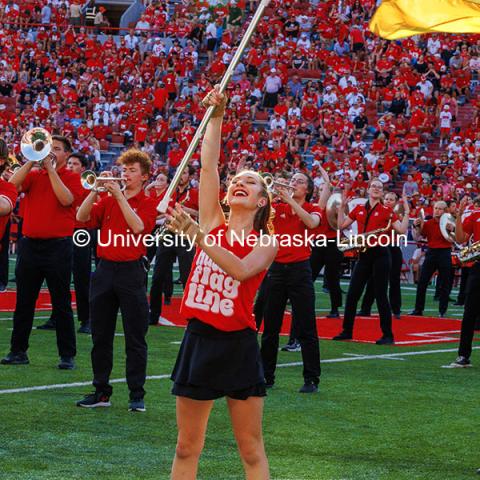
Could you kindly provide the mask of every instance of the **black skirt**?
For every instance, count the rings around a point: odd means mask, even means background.
[[[171,378],[174,382],[172,394],[199,400],[211,400],[225,396],[243,400],[251,396],[266,396],[264,374],[256,332],[248,328],[240,331],[228,332],[221,331],[196,319],[191,319],[186,329]]]

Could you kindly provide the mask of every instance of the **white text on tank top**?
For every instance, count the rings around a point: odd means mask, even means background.
[[[216,265],[208,255],[203,251],[201,251],[194,266],[194,270],[190,279],[185,305],[189,307],[216,314],[221,314],[230,318],[234,313],[234,300],[238,297],[240,281],[235,280]]]

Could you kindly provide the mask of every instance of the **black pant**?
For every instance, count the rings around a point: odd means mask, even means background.
[[[379,313],[382,332],[384,337],[393,337],[392,328],[392,318],[391,311],[387,296],[387,289],[391,266],[391,255],[388,247],[374,247],[361,254],[353,270],[347,295],[344,315],[343,330],[352,335],[356,311],[358,302],[369,279],[373,276],[374,291],[374,295]]]
[[[312,278],[311,268],[309,260],[299,262],[282,264],[277,262],[273,263],[268,271],[265,296],[266,300],[264,320],[264,331],[261,341],[261,350],[266,382],[274,382],[279,342],[279,335],[288,298],[292,306],[292,315],[296,320],[296,336],[301,345],[303,365],[303,375],[306,382],[311,381],[318,384],[320,373],[320,355],[315,314],[315,296]]]
[[[315,281],[323,267],[325,267],[324,276],[326,279],[329,291],[331,307],[331,311],[336,311],[342,304],[342,295],[340,285],[340,271],[343,255],[337,247],[335,238],[333,241],[329,241],[327,245],[323,247],[313,247],[310,259],[313,281]]]
[[[400,283],[401,271],[403,260],[402,252],[400,247],[389,247],[391,258],[391,267],[389,279],[389,299],[391,311],[395,314],[400,314],[401,310],[401,287]],[[375,298],[375,290],[373,276],[368,281],[366,290],[362,300],[361,309],[364,312],[370,312]]]
[[[415,311],[423,311],[425,306],[425,300],[427,288],[433,274],[438,270],[438,276],[437,281],[439,284],[439,312],[443,314],[447,311],[448,306],[449,288],[449,281],[452,269],[451,256],[451,252],[450,248],[429,248],[426,253],[425,259],[421,269],[417,290],[415,306]]]
[[[8,221],[5,230],[4,234],[0,241],[0,284],[6,285],[8,284],[9,262],[9,251],[10,229],[10,221]]]
[[[72,255],[73,245],[71,237],[41,240],[24,237],[20,240],[16,268],[17,294],[15,311],[13,321],[13,330],[11,340],[11,352],[27,351],[29,338],[32,328],[36,301],[43,282],[45,279],[51,296],[52,306],[56,313],[57,326],[56,331],[58,352],[60,356],[71,357],[76,356],[76,341],[70,290],[70,283],[72,267]]]
[[[177,256],[178,258],[181,282],[184,288],[188,279],[194,255],[194,249],[190,250],[186,247],[180,246],[168,246],[160,245],[157,250],[150,291],[150,322],[157,322],[162,313],[162,293],[169,293],[168,285],[171,280],[173,264]]]
[[[460,285],[458,294],[457,299],[457,303],[464,304],[465,300],[466,288],[469,275],[470,271],[470,267],[462,267],[461,270],[461,274]]]
[[[143,398],[145,393],[144,386],[146,377],[147,351],[146,335],[148,327],[148,304],[145,286],[145,272],[142,262],[138,260],[126,262],[114,262],[101,259],[96,270],[92,275],[90,289],[90,302],[91,324],[93,345],[91,353],[92,366],[94,378],[93,384],[97,390],[111,395],[112,389],[109,380],[113,363],[113,346],[118,310],[120,309],[125,336],[126,354],[126,376],[131,398]]]
[[[472,344],[474,333],[476,320],[480,311],[480,262],[476,262],[473,267],[471,267],[467,282],[464,313],[462,321],[460,343],[458,353],[461,356],[468,358],[470,357],[472,350]]]
[[[91,270],[91,249],[90,245],[83,247],[81,247],[74,245],[73,250],[73,278],[76,297],[77,317],[82,325],[86,325],[90,322],[89,307],[89,294]]]

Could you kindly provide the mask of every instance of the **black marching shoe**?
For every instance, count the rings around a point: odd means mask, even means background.
[[[360,310],[357,314],[357,316],[369,317],[371,316],[371,312],[366,311],[362,310]]]
[[[299,389],[299,393],[317,393],[318,391],[318,385],[316,384],[312,381],[306,381],[304,385]]]
[[[467,357],[463,356],[459,356],[455,361],[450,364],[451,369],[452,368],[465,368],[472,367],[472,363],[471,362]]]
[[[423,312],[418,310],[413,310],[407,315],[418,316],[423,316]]]
[[[58,368],[64,370],[73,370],[75,366],[73,357],[60,357],[60,361],[58,365]]]
[[[108,394],[101,392],[94,392],[94,393],[86,395],[83,399],[75,403],[77,406],[86,408],[107,407],[111,407],[110,397]]]
[[[325,318],[339,318],[340,316],[338,310],[331,310],[329,314],[325,316],[327,317]]]
[[[378,345],[393,345],[394,343],[394,338],[391,336],[383,336],[375,342]]]
[[[462,301],[456,301],[456,302],[452,304],[455,306],[464,306],[464,302]]]
[[[145,412],[146,410],[144,400],[143,398],[139,398],[137,399],[131,399],[129,402],[128,411],[135,412]]]
[[[164,305],[171,305],[171,297],[165,297],[164,300]]]
[[[444,312],[439,312],[439,318],[441,319],[446,318],[446,311]]]
[[[352,334],[348,332],[344,331],[332,338],[332,340],[351,340],[352,338]]]
[[[0,362],[1,364],[6,365],[24,365],[29,364],[29,360],[27,354],[24,352],[16,352],[18,353],[9,352]]]
[[[48,321],[47,322],[43,324],[36,327],[36,329],[41,330],[56,330],[56,326],[55,323]]]
[[[401,314],[399,313],[393,313],[393,317],[396,319],[401,319]]]
[[[78,333],[87,334],[91,334],[91,330],[90,323],[84,323],[83,325],[82,323],[78,330]]]

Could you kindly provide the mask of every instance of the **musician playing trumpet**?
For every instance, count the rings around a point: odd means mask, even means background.
[[[409,315],[422,316],[425,305],[425,298],[428,285],[433,274],[438,270],[439,296],[439,311],[440,317],[444,317],[448,308],[449,282],[452,267],[451,254],[451,249],[452,243],[445,238],[440,229],[440,218],[445,212],[447,205],[444,201],[439,201],[434,204],[433,217],[425,222],[423,218],[417,218],[414,223],[414,229],[413,236],[416,241],[421,237],[426,237],[428,248],[420,274],[417,290],[415,308]],[[447,230],[453,230],[453,227],[447,225]]]
[[[388,247],[376,245],[376,240],[383,229],[386,234],[392,227],[398,234],[404,234],[408,229],[409,206],[405,196],[403,200],[405,216],[401,221],[391,208],[382,204],[383,190],[383,184],[377,177],[369,181],[368,192],[368,201],[363,205],[357,205],[345,219],[344,210],[346,199],[344,195],[338,211],[338,225],[340,230],[346,229],[356,220],[358,225],[358,232],[362,234],[376,231],[368,239],[369,248],[359,254],[359,259],[353,270],[346,301],[343,325],[343,331],[332,339],[337,340],[350,340],[353,336],[353,329],[358,301],[370,277],[373,276],[375,294],[382,332],[382,336],[376,343],[380,345],[394,344],[394,336],[392,330],[392,315],[387,295],[388,282],[391,265],[391,254]]]
[[[461,329],[461,333],[457,359],[449,366],[454,367],[463,368],[472,366],[470,359],[476,319],[480,310],[480,297],[478,293],[480,290],[480,262],[477,260],[471,268],[467,281],[465,301],[465,306]],[[463,243],[472,238],[473,242],[480,242],[480,210],[474,211],[462,221],[462,216],[467,205],[468,197],[466,196],[461,200],[456,221],[455,236],[457,242]],[[480,204],[480,197],[475,197],[474,204]]]

